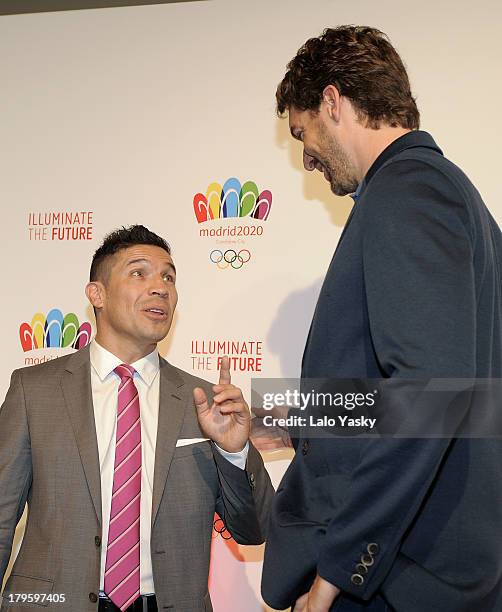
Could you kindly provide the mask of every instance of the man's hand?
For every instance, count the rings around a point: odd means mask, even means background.
[[[281,427],[277,425],[264,425],[263,421],[263,417],[268,416],[275,418],[287,418],[289,409],[288,407],[275,407],[271,410],[266,410],[261,407],[256,407],[252,406],[252,412],[255,416],[251,422],[251,432],[250,436],[254,446],[260,451],[269,451],[292,447],[292,444],[287,427]]]
[[[222,449],[228,452],[239,452],[244,448],[249,437],[251,415],[247,404],[243,397],[241,389],[231,384],[230,367],[230,359],[223,356],[220,371],[219,383],[213,387],[214,394],[212,406],[209,406],[207,396],[201,388],[194,388],[193,395],[199,422],[202,432]]]
[[[328,612],[337,596],[339,595],[340,591],[337,587],[317,575],[309,592],[301,596],[296,602],[293,608],[292,612]]]

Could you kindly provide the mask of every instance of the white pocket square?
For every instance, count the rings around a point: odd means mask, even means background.
[[[176,443],[176,447],[180,447],[188,445],[193,444],[204,442],[210,440],[206,438],[191,438],[189,439],[178,439]]]

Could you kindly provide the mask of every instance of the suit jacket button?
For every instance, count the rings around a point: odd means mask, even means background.
[[[89,594],[89,599],[92,603],[96,603],[98,601],[98,597],[96,593],[92,592],[90,593]]]
[[[359,563],[356,565],[356,569],[358,573],[362,575],[367,573],[368,571],[367,566],[361,563]]]
[[[364,577],[359,574],[353,574],[351,577],[351,581],[354,585],[359,586],[363,584],[364,582]]]
[[[99,536],[95,536],[95,545],[98,547],[102,546],[101,545],[101,537]]]
[[[374,543],[369,543],[367,547],[367,550],[370,555],[375,555],[379,552],[379,548],[378,544],[373,542]]]
[[[302,445],[302,454],[305,456],[307,453],[309,448],[309,444],[308,440],[305,440]]]
[[[374,559],[372,555],[364,554],[361,557],[361,563],[368,567],[372,566],[374,563]]]

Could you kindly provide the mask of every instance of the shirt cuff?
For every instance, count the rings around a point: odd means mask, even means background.
[[[243,470],[245,469],[249,448],[249,442],[246,442],[245,447],[241,451],[232,453],[226,451],[222,449],[215,443],[214,444],[217,449],[221,455],[231,463],[237,467]]]

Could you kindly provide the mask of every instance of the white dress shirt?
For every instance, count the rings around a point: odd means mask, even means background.
[[[100,468],[102,509],[102,538],[100,584],[100,591],[103,591],[114,469],[118,387],[121,379],[113,370],[123,362],[93,340],[90,345],[91,383]],[[130,365],[135,369],[134,380],[139,396],[141,423],[141,450],[142,458],[140,520],[140,594],[151,594],[155,592],[153,581],[150,546],[152,498],[156,442],[158,423],[160,377],[159,372],[159,356],[156,348],[153,352]],[[240,453],[228,453],[217,447],[222,456],[244,470],[248,452],[248,444]],[[202,440],[180,440],[178,446]]]

